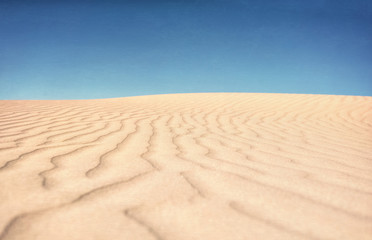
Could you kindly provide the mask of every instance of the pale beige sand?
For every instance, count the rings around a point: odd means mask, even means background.
[[[372,239],[372,97],[233,93],[212,93],[208,94],[184,94],[149,96],[99,100],[53,101],[0,101],[0,239],[61,239],[65,240],[86,239],[178,239],[183,240],[214,239]]]

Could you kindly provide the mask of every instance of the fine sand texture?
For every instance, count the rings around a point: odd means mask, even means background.
[[[175,94],[95,100],[17,101],[0,100],[0,240],[35,240],[106,240],[110,239],[157,240],[328,239],[372,239],[372,97],[317,95],[236,93],[201,93],[197,94]]]

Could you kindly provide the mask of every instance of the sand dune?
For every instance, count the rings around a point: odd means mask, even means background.
[[[372,239],[372,97],[278,94],[217,93],[146,96],[96,100],[46,101],[0,101],[0,239],[142,239],[186,239],[235,239]]]

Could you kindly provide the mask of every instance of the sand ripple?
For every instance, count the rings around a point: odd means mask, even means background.
[[[278,94],[219,93],[148,96],[95,100],[51,101],[0,101],[0,239],[175,239],[371,239],[372,233],[372,97]]]

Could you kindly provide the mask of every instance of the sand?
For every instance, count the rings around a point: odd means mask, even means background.
[[[52,239],[56,240],[95,239],[178,239],[183,240],[214,239],[372,239],[372,97],[316,95],[231,93],[204,93],[200,94],[175,94],[95,100],[27,101],[0,101],[0,239]]]

